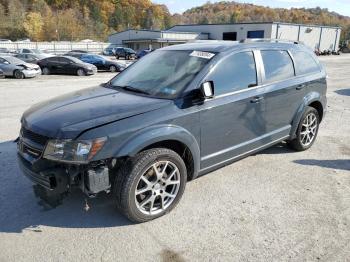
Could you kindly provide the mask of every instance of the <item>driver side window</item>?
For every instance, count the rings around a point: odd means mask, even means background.
[[[227,57],[218,64],[212,73],[208,79],[214,82],[215,90],[215,95],[220,95],[229,93],[256,86],[257,84],[257,77],[255,61],[254,57],[253,52],[249,51],[250,52],[243,52],[234,54]]]

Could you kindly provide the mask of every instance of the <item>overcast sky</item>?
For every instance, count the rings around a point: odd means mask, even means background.
[[[343,15],[350,16],[350,0],[244,0],[236,0],[236,2],[251,3],[264,6],[277,7],[289,8],[294,7],[298,8],[301,7],[305,7],[307,8],[319,6],[322,8],[328,8],[330,11],[334,11]],[[153,2],[158,3],[166,4],[168,7],[171,13],[181,13],[187,9],[193,7],[202,5],[208,1],[206,0],[153,0]],[[210,2],[219,2],[214,0],[213,0]]]

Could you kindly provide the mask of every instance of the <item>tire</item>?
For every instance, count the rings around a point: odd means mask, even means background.
[[[117,55],[115,56],[118,61],[120,57]]]
[[[45,75],[49,75],[50,73],[50,72],[49,68],[45,67],[43,67],[42,70],[42,74]]]
[[[77,70],[77,75],[80,76],[86,76],[86,73],[84,69],[80,68]]]
[[[115,180],[113,189],[116,205],[120,212],[130,220],[139,223],[149,221],[169,213],[177,204],[180,200],[184,192],[187,179],[187,172],[185,164],[180,156],[172,150],[161,148],[157,148],[144,151],[138,154],[134,157],[130,159],[122,166],[118,172]],[[155,170],[158,169],[158,176]]]
[[[320,119],[318,112],[315,108],[311,107],[307,107],[300,120],[296,134],[296,138],[290,141],[288,141],[288,145],[293,149],[297,151],[304,151],[308,149],[312,146],[316,139],[318,132],[319,127]]]
[[[119,71],[118,70],[118,68],[116,66],[112,65],[109,67],[109,71],[114,73],[115,72]]]
[[[14,77],[17,79],[24,79],[25,77],[24,73],[19,70],[15,70],[14,73]]]

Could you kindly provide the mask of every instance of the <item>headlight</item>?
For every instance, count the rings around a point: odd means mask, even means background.
[[[47,159],[64,162],[81,163],[87,163],[101,150],[107,139],[105,138],[100,138],[92,140],[77,141],[71,140],[49,140],[49,141],[45,149],[43,157]]]

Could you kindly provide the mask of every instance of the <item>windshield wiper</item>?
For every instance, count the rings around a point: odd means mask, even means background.
[[[149,95],[150,95],[150,93],[146,91],[130,86],[114,86],[113,84],[113,87],[120,88],[124,90],[133,92],[138,93]]]

